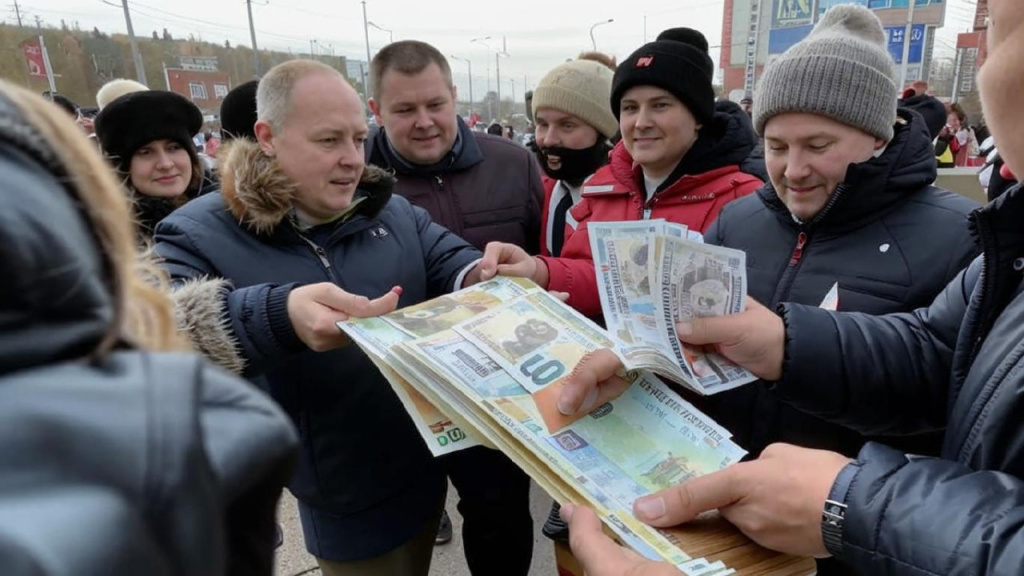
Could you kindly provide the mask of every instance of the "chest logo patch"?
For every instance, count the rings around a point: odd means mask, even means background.
[[[382,225],[378,225],[378,226],[370,230],[370,234],[374,237],[380,239],[386,238],[390,234]]]
[[[890,246],[891,247],[889,243],[885,243],[879,246],[879,251],[882,253],[886,253],[890,250]]]

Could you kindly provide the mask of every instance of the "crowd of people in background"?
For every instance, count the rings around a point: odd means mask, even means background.
[[[467,566],[473,575],[528,575],[534,548],[529,477],[500,452],[482,446],[433,457],[381,373],[337,328],[337,321],[383,314],[502,275],[527,277],[597,322],[601,314],[588,232],[589,222],[663,219],[686,226],[708,243],[746,252],[749,298],[746,312],[678,324],[681,341],[712,347],[762,380],[706,399],[672,386],[723,426],[751,453],[747,461],[636,502],[636,517],[659,528],[676,525],[714,508],[752,539],[773,550],[818,558],[817,574],[1017,574],[1024,559],[1024,463],[1019,392],[1024,341],[1024,196],[1012,172],[1024,168],[1024,132],[1017,103],[1024,80],[1024,4],[990,0],[989,56],[979,81],[987,121],[971,127],[960,105],[940,102],[918,81],[900,91],[883,26],[867,8],[844,4],[828,9],[810,35],[767,65],[755,91],[736,102],[716,98],[707,39],[691,27],[669,28],[622,60],[591,51],[548,70],[528,97],[528,138],[507,122],[462,119],[448,59],[429,43],[405,39],[382,48],[369,65],[371,93],[364,102],[338,70],[311,60],[291,60],[230,91],[213,125],[187,97],[115,79],[98,90],[95,107],[81,107],[56,93],[39,96],[0,81],[0,165],[7,183],[0,220],[5,281],[0,284],[0,436],[0,464],[0,572],[7,574],[107,573],[270,574],[280,534],[273,517],[282,486],[296,495],[306,548],[326,576],[427,576],[434,546],[454,538],[446,502],[449,481],[456,490]],[[673,574],[675,569],[635,555],[606,538],[593,512],[566,501],[549,513],[543,534],[571,548],[588,575]],[[560,394],[559,411],[590,412],[625,389],[618,356],[603,350],[585,358]],[[985,206],[935,185],[939,168],[977,167],[993,201]],[[817,307],[833,287],[838,291],[837,311]]]

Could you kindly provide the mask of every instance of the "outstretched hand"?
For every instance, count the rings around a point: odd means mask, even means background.
[[[288,315],[297,336],[312,350],[319,352],[331,350],[348,344],[349,338],[337,327],[337,323],[354,318],[374,317],[388,313],[396,309],[402,290],[399,286],[394,287],[382,296],[372,300],[365,297],[349,293],[332,283],[326,282],[299,287],[292,290],[288,297],[287,306]]]

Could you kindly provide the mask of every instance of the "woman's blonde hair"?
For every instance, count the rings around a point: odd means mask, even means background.
[[[178,335],[165,274],[156,266],[151,258],[137,249],[132,211],[113,171],[94,145],[74,122],[41,97],[0,79],[0,93],[20,111],[26,121],[40,136],[70,177],[65,184],[71,188],[99,244],[115,309],[115,320],[102,340],[93,351],[93,356],[102,356],[108,352],[122,339],[147,350],[179,350],[188,348],[187,343]]]

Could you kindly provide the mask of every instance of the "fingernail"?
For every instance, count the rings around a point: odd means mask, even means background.
[[[557,406],[558,410],[562,415],[571,416],[577,412],[575,407],[579,404],[578,399],[578,394],[575,387],[565,386],[561,392],[557,401]]]
[[[693,333],[693,326],[692,322],[685,321],[687,322],[680,322],[676,324],[677,335],[681,337],[691,336]]]
[[[569,523],[575,510],[575,506],[571,504],[563,504],[560,509],[560,516],[565,522]]]
[[[393,292],[400,296],[403,292],[403,290],[401,286],[394,286],[392,289]]]
[[[643,520],[655,520],[663,516],[666,512],[665,500],[661,497],[649,497],[636,500],[634,504],[634,511],[637,516]]]

